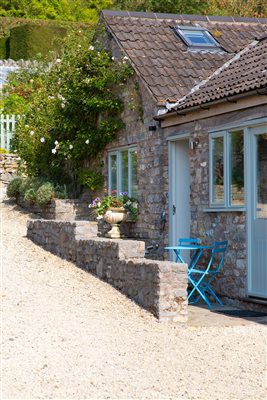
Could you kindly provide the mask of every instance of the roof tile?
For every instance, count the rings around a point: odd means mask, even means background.
[[[234,54],[246,46],[257,37],[263,35],[267,28],[266,20],[226,17],[213,17],[189,15],[163,14],[109,11],[103,11],[102,17],[130,59],[133,65],[139,72],[141,78],[145,80],[156,100],[161,101],[167,98],[171,98],[177,101],[179,99],[191,90],[193,85],[200,83],[203,79],[207,79],[212,73],[233,57]],[[176,35],[170,27],[175,25],[200,26],[209,30],[221,45],[225,51],[193,51],[185,45],[183,41]],[[160,76],[164,78],[160,83]]]
[[[267,60],[266,56],[267,52],[267,35],[265,38],[259,41],[255,41],[249,45],[232,59],[216,71],[205,81],[197,87],[193,88],[191,92],[178,102],[173,108],[178,109],[184,109],[196,106],[197,105],[203,105],[216,100],[230,97],[238,94],[245,93],[259,89],[263,89],[267,88]]]

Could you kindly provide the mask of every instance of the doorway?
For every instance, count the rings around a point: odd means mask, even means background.
[[[177,140],[169,142],[169,245],[177,245],[177,239],[183,237],[190,237],[191,214],[190,207],[190,174],[189,151],[189,136],[184,136]],[[172,260],[175,258],[170,254]]]
[[[261,298],[267,298],[267,129],[266,124],[258,127],[248,129],[247,154],[247,176],[248,180],[247,201],[248,207],[247,211],[248,225],[248,295]]]

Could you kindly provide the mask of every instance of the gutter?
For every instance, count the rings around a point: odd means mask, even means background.
[[[176,115],[179,115],[184,116],[190,113],[200,109],[201,110],[209,110],[212,106],[226,102],[235,103],[240,99],[251,96],[256,95],[267,95],[267,86],[265,86],[265,87],[248,92],[243,93],[226,97],[206,103],[193,106],[182,109],[178,109],[174,111],[167,112],[166,114],[158,115],[154,116],[153,119],[157,121],[160,121]]]

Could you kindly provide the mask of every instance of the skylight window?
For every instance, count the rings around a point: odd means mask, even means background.
[[[195,27],[189,26],[191,27],[181,26],[177,26],[173,28],[177,35],[184,41],[186,45],[191,47],[206,48],[216,48],[221,47],[220,45],[207,30],[203,28]]]

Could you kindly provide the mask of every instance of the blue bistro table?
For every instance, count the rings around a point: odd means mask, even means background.
[[[165,250],[172,251],[174,251],[176,258],[175,262],[179,262],[187,264],[183,257],[181,253],[183,251],[189,250],[192,251],[192,255],[188,264],[188,270],[189,270],[195,267],[200,258],[203,253],[204,250],[210,250],[214,247],[212,246],[203,245],[195,244],[185,244],[187,245],[183,245],[171,246],[165,247]]]

